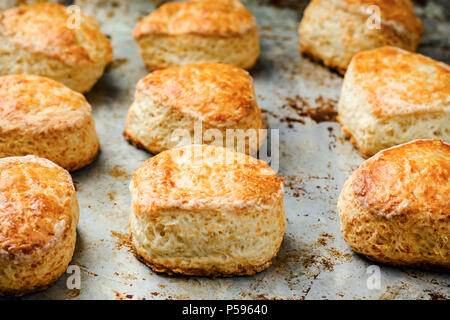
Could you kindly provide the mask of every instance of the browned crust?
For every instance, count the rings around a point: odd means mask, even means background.
[[[415,268],[425,270],[427,271],[446,272],[450,271],[450,264],[446,264],[424,263],[416,263],[412,264],[407,262],[402,263],[397,260],[389,259],[383,255],[369,255],[365,252],[359,251],[354,247],[350,245],[351,249],[358,254],[368,259],[368,260],[377,262],[391,266],[397,267],[410,268]]]
[[[225,123],[241,121],[254,112],[258,110],[254,95],[254,85],[252,77],[245,71],[240,68],[228,64],[204,62],[176,66],[153,72],[139,81],[136,86],[136,92],[145,94],[168,105],[177,110],[194,118],[201,117],[211,123]],[[189,108],[189,104],[196,107]]]
[[[133,241],[131,241],[132,245],[132,249],[133,253],[138,260],[145,264],[154,271],[160,273],[165,273],[169,275],[177,274],[191,276],[200,276],[213,278],[220,277],[245,276],[250,276],[260,272],[266,269],[270,266],[278,251],[267,261],[260,265],[250,265],[242,266],[239,268],[231,269],[227,272],[222,272],[213,267],[209,269],[193,268],[186,268],[175,266],[171,266],[160,264],[147,260],[141,255],[137,251],[133,244]]]
[[[352,80],[357,89],[362,92],[366,104],[370,112],[375,118],[382,119],[405,116],[416,114],[444,113],[448,105],[448,99],[450,95],[450,66],[419,54],[410,52],[403,49],[390,46],[385,46],[375,49],[357,53],[352,60],[351,66]]]

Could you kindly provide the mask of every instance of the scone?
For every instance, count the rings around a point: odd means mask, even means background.
[[[421,21],[415,14],[413,5],[410,0],[312,0],[305,10],[304,15],[299,27],[300,51],[336,70],[344,74],[352,58],[356,53],[388,45],[402,48],[414,52],[423,34],[423,29]],[[377,11],[372,8],[379,8],[379,20],[375,19]]]
[[[31,75],[12,75],[0,77],[0,157],[21,156],[31,154],[49,159],[68,170],[72,171],[87,165],[93,161],[97,156],[99,144],[91,111],[91,107],[82,94],[76,92],[53,80],[43,77]]]
[[[174,67],[156,71],[138,82],[134,102],[129,110],[124,135],[133,145],[144,148],[153,153],[157,153],[172,148],[193,143],[214,144],[220,146],[227,146],[241,152],[254,155],[263,142],[266,131],[262,121],[261,112],[256,102],[252,78],[246,71],[230,65],[211,63],[200,63]],[[192,141],[195,139],[204,141]]]
[[[1,1],[0,2],[0,10],[4,10],[15,7],[20,6],[46,2],[55,3],[61,3],[64,1],[62,0],[3,0]]]
[[[196,0],[198,1],[174,2],[164,4],[155,11],[146,17],[135,27],[133,35],[139,46],[142,57],[149,70],[157,69],[197,62],[214,62],[230,64],[246,69],[252,68],[258,58],[260,50],[257,23],[251,12],[246,9],[240,1]]]
[[[427,268],[434,267],[450,269],[450,145],[438,140],[415,140],[415,141],[382,151],[362,164],[345,183],[338,202],[338,207],[341,223],[341,230],[346,241],[353,250],[374,260],[389,264],[418,266]]]
[[[88,92],[103,73],[105,67],[112,59],[112,48],[110,42],[106,36],[102,34],[94,18],[81,14],[79,19],[73,17],[66,7],[56,4],[43,3],[25,6],[7,10],[0,14],[0,75],[19,74],[33,74],[51,78],[79,92]]]
[[[76,231],[79,215],[79,209],[76,195],[71,177],[67,171],[46,159],[30,156],[24,157],[12,157],[0,159],[0,295],[22,295],[26,293],[45,289],[59,278],[65,271],[72,258],[76,240]]]
[[[39,3],[49,2],[54,3],[62,2],[63,1],[53,0],[3,0],[1,1],[0,2],[0,10],[4,10],[15,7],[19,6],[32,4]]]
[[[450,66],[423,56],[392,47],[385,47],[358,54],[354,57],[345,76],[338,108],[339,120],[343,128],[344,133],[351,137],[351,141],[365,157],[371,156],[380,150],[416,139],[440,139],[450,143]]]
[[[226,148],[204,145],[192,145],[166,151],[148,160],[134,172],[130,186],[132,202],[129,223],[132,245],[137,257],[157,272],[178,273],[187,275],[212,276],[252,275],[269,267],[280,247],[285,230],[285,216],[283,204],[283,187],[284,179],[278,177],[266,163],[241,153],[236,153]]]

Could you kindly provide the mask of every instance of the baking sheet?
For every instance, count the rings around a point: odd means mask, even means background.
[[[154,273],[132,255],[127,241],[130,200],[128,186],[132,171],[152,155],[128,144],[122,136],[127,111],[132,101],[136,82],[147,73],[131,35],[133,26],[163,1],[87,1],[78,0],[82,10],[95,16],[100,22],[101,28],[111,39],[115,52],[115,60],[100,81],[86,97],[92,105],[101,147],[100,157],[91,165],[73,174],[81,210],[76,249],[72,264],[81,267],[81,290],[69,290],[66,285],[69,274],[64,274],[56,284],[44,292],[28,295],[24,299],[284,299],[450,299],[450,276],[446,274],[379,265],[381,273],[381,285],[379,289],[369,289],[367,268],[373,263],[353,253],[341,237],[336,205],[340,190],[346,178],[364,160],[342,135],[339,125],[333,121],[342,80],[340,76],[298,54],[297,27],[307,1],[292,0],[270,1],[243,1],[256,16],[260,29],[261,57],[251,73],[255,80],[258,102],[263,111],[266,125],[280,130],[280,166],[278,174],[287,178],[285,202],[287,223],[286,233],[280,252],[269,269],[255,276],[211,279],[198,277],[167,276]],[[418,51],[449,63],[450,7],[448,1],[422,1],[417,2],[417,11],[425,23],[425,36]]]

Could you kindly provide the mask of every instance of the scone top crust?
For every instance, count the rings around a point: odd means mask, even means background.
[[[13,44],[17,47],[25,49],[36,54],[42,54],[61,61],[69,65],[78,66],[107,63],[112,60],[112,47],[110,41],[100,30],[95,19],[87,15],[81,14],[79,28],[70,28],[70,23],[73,19],[65,6],[57,4],[45,3],[31,5],[18,7],[0,13],[0,35],[12,39]]]
[[[403,213],[408,215],[423,212],[440,217],[448,217],[450,213],[450,145],[438,140],[416,140],[409,143],[383,150],[365,162],[353,173],[350,188],[361,205],[382,215],[388,216]]]
[[[361,93],[365,102],[370,107],[370,111],[375,117],[384,118],[429,112],[449,111],[450,105],[450,66],[419,54],[411,53],[401,49],[392,47],[383,47],[378,49],[360,53],[354,56],[348,70],[349,75],[352,79],[357,91]]]
[[[198,119],[216,125],[234,123],[238,122],[254,111],[259,110],[257,105],[254,91],[253,80],[247,72],[239,68],[230,65],[213,63],[201,63],[172,67],[154,72],[139,81],[137,85],[137,94],[150,96],[151,98],[167,105],[194,119]]]
[[[333,0],[349,11],[356,12],[368,16],[373,13],[366,10],[371,6],[376,5],[380,11],[380,19],[382,24],[389,26],[408,37],[415,36],[419,38],[423,35],[423,28],[421,20],[416,15],[414,11],[414,6],[410,0]],[[324,1],[328,2],[329,0]]]
[[[48,78],[31,75],[11,75],[0,77],[0,132],[6,132],[15,130],[39,132],[43,132],[49,130],[56,130],[74,127],[78,124],[84,124],[91,116],[91,108],[82,94],[78,93],[55,81]]]
[[[188,210],[203,209],[222,210],[233,209],[238,210],[257,205],[271,205],[283,196],[283,178],[278,178],[273,170],[264,162],[243,154],[234,152],[229,149],[208,145],[191,145],[165,151],[151,158],[138,168],[133,175],[130,187],[135,214],[151,214],[161,209],[184,209]]]
[[[138,39],[150,34],[173,35],[173,36],[190,34],[203,35],[228,36],[241,35],[252,29],[257,27],[255,18],[250,11],[245,8],[243,4],[239,1],[197,0],[199,1],[175,2],[166,3],[142,20],[135,28],[133,34],[134,38]]]
[[[48,160],[32,156],[12,157],[0,159],[0,257],[5,254],[22,255],[28,255],[35,251],[44,249],[60,240],[66,229],[70,227],[73,215],[70,208],[71,198],[75,192],[71,177],[67,171]]]

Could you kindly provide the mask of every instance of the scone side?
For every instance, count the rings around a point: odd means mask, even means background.
[[[167,257],[156,253],[161,248],[155,248],[157,251],[151,252],[141,246],[139,242],[134,235],[137,231],[137,220],[142,218],[136,218],[133,207],[130,211],[130,219],[129,223],[131,243],[135,256],[140,260],[157,272],[164,272],[170,274],[179,274],[203,276],[214,277],[219,276],[248,275],[252,275],[269,267],[273,259],[279,251],[285,230],[284,213],[284,209],[281,198],[277,203],[279,210],[274,215],[278,216],[277,220],[279,227],[277,238],[277,242],[273,245],[273,249],[263,257],[249,256],[238,258],[228,258],[234,261],[223,262],[215,257],[196,259],[195,256],[188,255],[184,257],[180,256]],[[152,227],[158,228],[160,216],[157,211],[150,213],[139,213],[139,215],[147,215],[150,225],[154,224]],[[227,239],[211,238],[209,242],[221,243]],[[184,252],[188,252],[191,248],[188,241],[184,246],[186,245]],[[194,229],[193,232],[197,233],[201,230],[198,224],[199,229]],[[253,253],[256,254],[261,254],[261,250]],[[225,226],[216,225],[217,229]],[[222,254],[228,254],[225,250]],[[228,215],[233,213],[223,213]],[[200,211],[198,214],[203,215]],[[141,221],[138,225],[142,225]],[[179,214],[186,214],[182,212]],[[148,239],[145,241],[152,241]],[[180,237],[184,238],[181,234]]]
[[[74,171],[83,167],[91,163],[97,158],[100,146],[96,131],[93,117],[89,114],[83,122],[74,127],[64,126],[39,132],[37,128],[29,132],[31,138],[27,137],[20,133],[14,131],[10,132],[5,132],[2,136],[2,143],[0,143],[0,157],[19,156],[24,156],[30,154],[49,159],[69,171]],[[5,143],[9,140],[9,144]]]
[[[180,65],[201,62],[212,62],[230,64],[245,69],[250,69],[255,65],[260,53],[260,49],[258,31],[257,26],[241,35],[235,35],[226,37],[216,36],[194,35],[189,34],[185,35],[168,35],[150,34],[142,38],[136,39],[142,57],[149,71]]]
[[[374,132],[376,121],[368,109],[364,100],[364,96],[356,90],[353,75],[352,65],[351,63],[345,75],[337,108],[338,112],[338,116],[337,119],[345,136],[349,137],[350,141],[363,157],[368,158],[376,153],[376,151],[370,148],[368,139],[364,139],[364,133],[360,131],[360,127],[364,127],[366,131]],[[361,125],[360,122],[364,122]]]
[[[201,276],[213,278],[218,277],[248,276],[253,275],[262,271],[270,267],[274,258],[275,258],[276,254],[270,259],[266,262],[261,265],[257,266],[244,266],[240,268],[232,269],[225,271],[220,269],[214,268],[207,269],[195,268],[185,268],[171,265],[171,266],[166,265],[152,262],[148,260],[143,256],[139,254],[133,244],[132,245],[133,253],[137,259],[146,265],[154,271],[160,273],[164,273],[170,275],[178,274],[180,275],[197,276]]]
[[[82,93],[88,92],[95,84],[102,75],[106,66],[111,60],[104,63],[100,63],[96,65],[85,65],[75,66],[69,65],[62,61],[44,55],[39,53],[33,53],[19,48],[14,52],[2,51],[0,54],[0,76],[12,74],[32,74],[50,78],[63,84],[75,91]],[[5,41],[2,43],[7,43],[4,37],[0,36],[0,40]],[[3,47],[0,43],[0,49]]]
[[[28,294],[45,290],[55,284],[66,270],[72,259],[76,241],[76,234],[67,246],[61,244],[54,248],[52,248],[52,252],[62,252],[59,255],[48,253],[40,256],[35,260],[40,262],[36,265],[38,266],[47,263],[51,264],[54,261],[62,260],[60,264],[58,265],[43,277],[36,273],[40,270],[35,270],[35,273],[27,276],[19,280],[21,283],[16,285],[20,289],[6,288],[2,288],[1,279],[0,280],[0,296],[14,296],[19,297]],[[19,265],[15,271],[19,274],[26,274],[31,267],[28,263],[27,265]],[[12,285],[8,278],[9,285]],[[63,256],[63,252],[65,252],[66,256]],[[0,266],[3,267],[1,261]],[[35,281],[37,277],[39,281]]]
[[[192,135],[194,124],[194,120],[184,115],[174,108],[154,99],[150,96],[145,95],[141,97],[136,92],[135,99],[128,112],[125,127],[123,134],[124,138],[130,143],[137,148],[149,151],[154,154],[173,148],[177,147],[179,142],[170,140],[175,129],[186,130]],[[176,128],[167,125],[172,119],[178,119]]]

